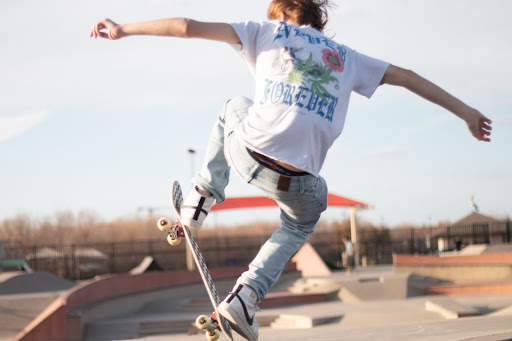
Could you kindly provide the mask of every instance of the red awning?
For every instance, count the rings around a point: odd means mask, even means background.
[[[265,197],[238,197],[236,198],[227,198],[223,203],[219,204],[215,204],[211,209],[213,211],[230,209],[247,208],[268,207],[272,207],[277,206],[277,203],[272,199]],[[353,207],[363,208],[367,208],[368,204],[333,194],[329,193],[328,196],[328,206]]]

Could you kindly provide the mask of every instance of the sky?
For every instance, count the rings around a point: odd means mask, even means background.
[[[66,211],[76,212],[85,211],[107,220],[148,214],[148,207],[157,215],[170,213],[170,188],[175,179],[189,189],[191,175],[200,168],[211,128],[225,101],[234,96],[253,97],[253,77],[241,57],[226,43],[156,37],[131,37],[117,41],[89,38],[89,30],[94,22],[105,17],[121,23],[172,17],[190,17],[198,20],[231,22],[265,20],[268,1],[151,0],[67,1],[6,0],[0,2],[0,107],[0,221],[22,214],[38,219]],[[469,203],[472,196],[481,213],[501,218],[512,217],[512,100],[510,80],[512,76],[511,12],[512,2],[505,0],[476,1],[472,0],[339,0],[325,31],[328,36],[360,52],[414,71],[437,84],[493,120],[492,143],[477,142],[467,131],[465,123],[450,113],[400,88],[382,85],[370,100],[356,94],[352,96],[344,131],[329,152],[321,174],[327,180],[329,192],[369,203],[372,209],[358,211],[358,218],[378,225],[429,224],[457,220],[472,212]],[[271,208],[216,212],[206,225],[241,224],[263,220],[278,221],[279,211]],[[233,171],[227,193],[230,197],[260,195],[258,190],[242,182]],[[322,216],[328,221],[348,218],[349,209],[329,208]]]

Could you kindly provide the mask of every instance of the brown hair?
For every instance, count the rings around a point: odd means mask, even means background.
[[[328,15],[327,10],[332,7],[330,0],[273,0],[270,4],[267,13],[267,17],[271,20],[278,19],[280,14],[282,13],[289,17],[293,22],[299,25],[309,25],[322,32],[328,20]]]

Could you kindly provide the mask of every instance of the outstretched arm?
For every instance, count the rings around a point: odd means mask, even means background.
[[[224,42],[232,44],[240,44],[240,40],[236,32],[230,24],[224,23],[202,22],[184,18],[172,18],[143,22],[120,25],[109,19],[104,19],[95,23],[91,29],[90,36],[95,38],[99,37],[114,40],[133,35],[144,35],[163,36],[187,38],[199,38]]]
[[[390,65],[386,71],[382,80],[382,84],[388,84],[403,87],[433,103],[437,104],[446,109],[465,121],[471,134],[478,140],[489,142],[492,128],[491,125],[492,121],[486,117],[477,110],[467,105],[438,86],[413,72],[393,65]]]

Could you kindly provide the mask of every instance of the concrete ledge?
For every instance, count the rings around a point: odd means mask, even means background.
[[[410,290],[408,289],[410,274],[399,274],[392,276],[382,276],[355,278],[350,280],[346,280],[340,283],[341,289],[338,296],[342,301],[351,302],[374,300],[395,299],[406,298]]]
[[[490,316],[512,316],[512,305],[505,308],[503,308],[490,314]]]
[[[425,288],[425,295],[476,295],[485,294],[489,295],[494,294],[512,294],[512,280],[510,281],[496,281],[451,283],[439,284]]]
[[[265,309],[277,307],[297,305],[306,304],[326,302],[336,298],[338,290],[325,293],[312,293],[308,294],[296,293],[284,292],[272,293],[268,293],[265,298],[262,302],[258,303],[258,306]],[[191,300],[192,303],[197,304],[203,304],[201,303],[209,304],[210,301],[208,297],[199,297]],[[221,300],[225,298],[222,296]]]
[[[405,255],[393,254],[393,263],[395,266],[408,265],[512,265],[512,253],[488,253],[490,254],[470,255],[440,256],[420,255]]]
[[[465,305],[456,302],[446,297],[439,297],[430,299],[425,302],[425,308],[427,311],[436,312],[438,313],[447,319],[457,319],[463,317],[476,316],[481,315],[479,311]]]
[[[337,290],[332,292],[321,293],[299,294],[295,294],[287,292],[277,293],[268,293],[264,300],[258,304],[262,308],[269,308],[303,304],[307,304],[325,302],[329,301],[337,297]]]
[[[400,273],[407,272],[452,281],[473,281],[496,280],[512,279],[512,253],[488,253],[490,254],[472,255],[437,256],[409,255],[394,255],[393,259],[394,271]]]
[[[321,325],[339,322],[343,316],[342,314],[331,314],[320,316],[303,315],[287,314],[280,314],[276,320],[270,324],[271,328],[278,329],[306,329]]]

